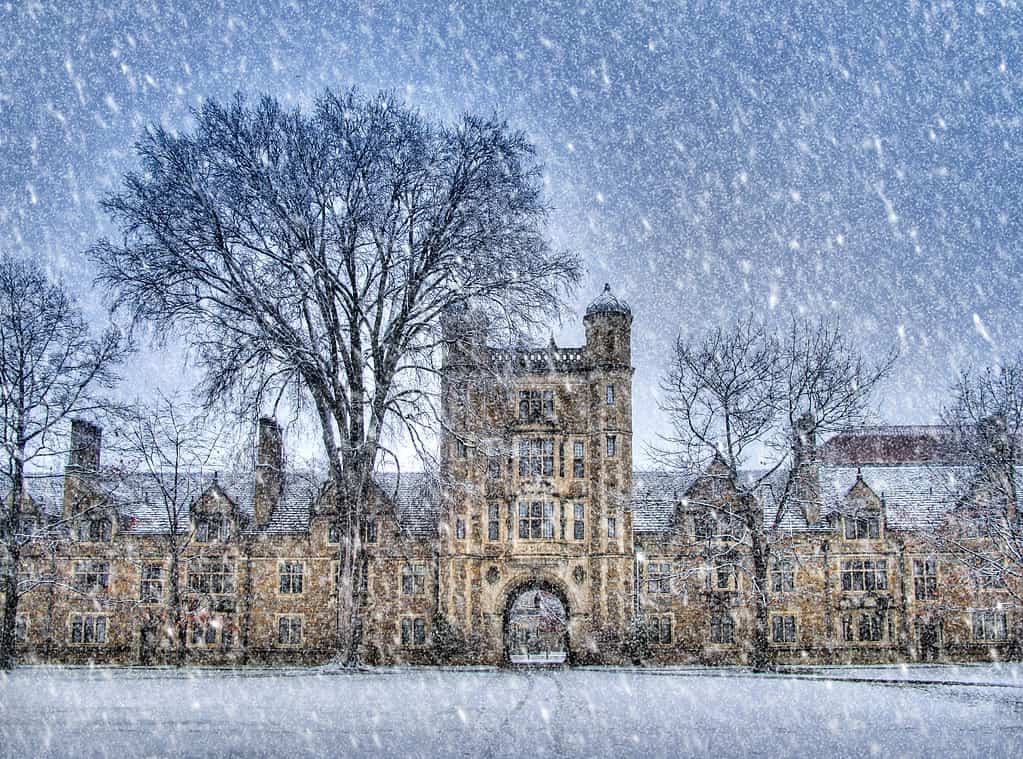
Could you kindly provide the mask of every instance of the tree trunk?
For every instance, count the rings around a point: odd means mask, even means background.
[[[747,522],[751,537],[751,556],[753,564],[753,586],[754,626],[750,656],[750,663],[755,671],[765,671],[769,668],[770,660],[769,645],[767,589],[768,585],[768,548],[766,537],[756,523],[756,512],[751,510]]]
[[[174,542],[171,552],[169,607],[171,620],[175,633],[173,661],[175,666],[182,667],[186,657],[186,636],[185,621],[181,603],[179,546]]]
[[[17,613],[20,598],[17,587],[21,561],[20,548],[16,537],[19,526],[22,501],[24,496],[24,444],[19,444],[14,455],[13,467],[14,473],[10,507],[4,532],[9,536],[7,541],[8,571],[3,578],[4,604],[3,617],[0,621],[0,670],[9,670],[13,667],[16,655],[16,640],[15,636]]]

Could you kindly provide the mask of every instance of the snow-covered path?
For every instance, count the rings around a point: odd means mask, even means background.
[[[0,679],[0,756],[203,756],[307,755],[458,756],[850,756],[1017,756],[1023,754],[1023,691],[1017,671],[969,670],[978,685],[879,684],[786,677],[752,677],[741,673],[589,670],[512,672],[417,670],[348,674],[304,670],[186,671],[22,668]]]

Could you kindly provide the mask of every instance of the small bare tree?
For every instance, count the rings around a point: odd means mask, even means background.
[[[1023,602],[1023,515],[1019,514],[1018,469],[1023,439],[1023,355],[996,367],[964,372],[954,384],[952,401],[941,416],[948,429],[949,458],[965,467],[966,475],[951,483],[947,477],[941,477],[941,485],[964,509],[956,523],[934,533],[938,548],[956,558],[969,568],[985,586],[1002,588],[1011,593],[1017,604]]]
[[[62,443],[70,417],[99,412],[107,405],[100,394],[116,381],[115,371],[129,348],[117,330],[112,327],[94,338],[77,305],[61,284],[49,282],[38,265],[3,254],[0,258],[0,461],[0,555],[0,589],[5,600],[0,628],[0,669],[10,669],[14,660],[16,619],[21,590],[17,584],[23,549],[28,543],[50,534],[44,520],[22,518],[27,499],[26,480],[31,470],[41,470],[68,450]]]
[[[312,114],[286,111],[269,96],[251,107],[240,97],[225,105],[209,100],[194,114],[196,126],[189,134],[172,134],[156,126],[137,143],[143,171],[126,176],[123,190],[103,203],[124,234],[123,243],[102,240],[90,251],[116,301],[138,320],[175,325],[193,337],[210,403],[241,396],[256,404],[284,393],[309,402],[315,413],[342,524],[338,610],[338,657],[349,662],[357,657],[360,630],[363,509],[388,425],[402,429],[415,441],[435,421],[442,315],[472,306],[494,330],[514,335],[558,314],[563,290],[576,282],[580,270],[575,256],[552,251],[545,240],[541,174],[530,143],[499,121],[466,116],[452,126],[434,123],[391,96],[367,98],[353,92],[320,96]]]
[[[718,559],[749,575],[754,611],[754,628],[749,660],[758,669],[768,665],[768,573],[774,547],[784,538],[780,525],[789,509],[805,508],[812,522],[819,495],[816,480],[808,473],[814,443],[819,437],[858,425],[866,417],[870,394],[889,371],[896,354],[887,353],[876,363],[867,362],[834,324],[807,325],[794,320],[786,331],[778,335],[750,316],[727,328],[718,328],[699,340],[677,339],[670,369],[664,376],[662,410],[668,414],[673,430],[655,453],[672,468],[691,476],[699,475],[711,483],[689,505],[703,515],[714,514],[717,534],[727,545]],[[764,501],[772,503],[771,519],[765,519]],[[748,553],[749,566],[741,558],[741,552]],[[756,461],[767,459],[766,467],[758,467]]]
[[[120,498],[136,508],[152,509],[157,539],[165,546],[159,562],[169,560],[165,606],[170,627],[174,630],[175,662],[180,667],[186,656],[187,616],[182,598],[181,571],[188,559],[192,532],[191,507],[203,496],[210,479],[210,469],[217,455],[222,453],[220,428],[210,423],[200,409],[187,402],[158,392],[154,400],[147,404],[139,402],[118,414],[118,422],[112,431],[114,449],[121,457],[119,481],[116,485]]]

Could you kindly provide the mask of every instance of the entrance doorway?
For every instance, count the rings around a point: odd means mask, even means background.
[[[568,659],[568,616],[565,604],[558,594],[542,587],[522,589],[518,594],[512,594],[506,613],[505,637],[509,660],[512,664],[535,665],[560,665]]]

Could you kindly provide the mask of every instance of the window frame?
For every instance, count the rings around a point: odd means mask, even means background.
[[[790,559],[776,559],[772,566],[771,575],[771,584],[772,592],[777,593],[793,592],[796,588],[795,583],[795,578],[796,570],[794,562]]]
[[[914,599],[919,600],[932,600],[938,598],[938,563],[935,557],[912,558],[912,573],[914,589]]]
[[[573,540],[585,540],[586,508],[584,503],[575,502],[573,505]]]
[[[1003,642],[1008,640],[1008,620],[1007,615],[1002,609],[971,609],[971,635],[973,640],[990,643],[995,642]]]
[[[106,593],[110,591],[111,562],[106,559],[76,559],[73,563],[73,569],[72,585],[78,591],[84,593]]]
[[[164,589],[164,573],[165,567],[162,562],[144,562],[140,565],[139,574],[139,598],[140,604],[148,605],[159,604],[163,603]],[[156,577],[151,576],[154,569]],[[153,588],[157,589],[154,594]]]
[[[549,540],[554,538],[555,532],[554,518],[555,514],[554,501],[523,499],[517,502],[518,529],[516,537],[520,540]]]
[[[93,613],[73,612],[68,615],[68,639],[69,645],[78,646],[101,646],[107,644],[109,635],[110,615],[102,613]],[[80,629],[79,640],[75,640],[75,630],[76,626]],[[87,631],[91,628],[91,633]]]
[[[881,517],[880,512],[869,511],[844,516],[844,536],[846,541],[873,540],[879,540],[882,534]]]
[[[488,541],[500,541],[500,505],[496,503],[490,503],[488,506]]]
[[[771,642],[779,644],[793,644],[798,642],[798,628],[796,615],[792,614],[776,614],[771,616]]]
[[[573,479],[581,479],[585,478],[585,441],[579,440],[574,440],[572,444],[572,475]]]
[[[615,386],[612,382],[605,385],[605,405],[614,405],[615,401]]]
[[[617,435],[606,435],[606,454],[607,458],[617,458]]]
[[[402,596],[420,596],[425,594],[426,590],[426,563],[414,561],[403,563],[400,576],[400,591]]]
[[[230,559],[223,557],[192,557],[186,565],[186,580],[185,587],[187,592],[203,595],[227,595],[235,593],[235,565]]]
[[[888,591],[887,559],[860,559],[843,559],[840,564],[840,574],[841,588],[843,593]],[[856,578],[860,578],[858,582]]]
[[[710,619],[710,630],[709,639],[712,644],[719,645],[735,645],[735,620],[729,612],[723,611],[711,612]]]
[[[646,620],[646,634],[648,642],[652,645],[661,646],[670,646],[673,641],[674,628],[673,615],[669,614],[661,614],[647,615]]]
[[[646,562],[645,583],[647,594],[660,595],[670,594],[672,590],[671,586],[672,582],[673,569],[672,562],[665,560],[655,560]]]
[[[278,595],[297,596],[304,594],[305,582],[305,562],[299,559],[280,559],[278,563]]]
[[[420,648],[427,645],[426,621],[424,616],[402,616],[399,626],[399,637],[400,645],[404,648]]]
[[[304,614],[280,614],[276,616],[275,642],[277,646],[282,647],[294,648],[302,645],[304,640]]]
[[[532,437],[518,439],[518,472],[520,478],[539,477],[553,477],[554,469],[554,439],[550,437]]]

